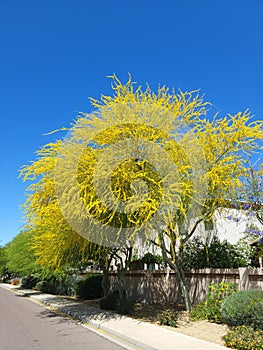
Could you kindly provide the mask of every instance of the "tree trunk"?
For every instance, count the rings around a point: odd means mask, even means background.
[[[179,284],[179,289],[185,305],[186,311],[188,311],[190,312],[192,308],[191,305],[190,297],[188,289],[186,284],[185,277],[183,270],[180,265],[181,264],[175,263],[174,264],[171,260],[164,256],[164,260],[168,263],[169,267],[176,273]]]
[[[185,279],[185,275],[181,264],[181,260],[180,253],[175,257],[175,262],[171,261],[171,259],[169,259],[167,255],[167,251],[162,233],[159,236],[161,244],[162,254],[164,260],[175,273],[176,273],[179,284],[179,289],[185,305],[186,311],[190,312],[192,308],[191,305],[190,297],[188,289],[186,283]]]
[[[120,269],[119,269],[117,273],[118,277],[118,283],[119,299],[121,303],[125,298],[124,280],[124,277],[126,269],[122,268]]]
[[[109,274],[109,268],[105,266],[103,268],[103,272],[102,285],[103,289],[104,297],[107,297],[109,292],[110,287]]]

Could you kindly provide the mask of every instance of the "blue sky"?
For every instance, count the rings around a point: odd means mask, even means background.
[[[35,158],[35,151],[43,145],[58,138],[57,134],[43,136],[48,132],[63,126],[69,126],[78,111],[91,112],[88,97],[98,98],[101,93],[106,94],[110,92],[110,83],[106,76],[115,73],[125,82],[128,72],[141,84],[148,82],[155,89],[159,83],[184,90],[199,89],[221,114],[234,113],[249,108],[257,120],[263,117],[263,47],[263,0],[246,1],[242,0],[215,1],[207,0],[194,1],[162,0],[95,0],[31,0],[17,1],[0,0],[0,78],[1,136],[0,140],[1,158],[0,184],[1,188],[0,211],[0,245],[4,245],[18,233],[23,223],[20,207],[25,199],[24,194],[26,186],[17,176],[19,168]]]

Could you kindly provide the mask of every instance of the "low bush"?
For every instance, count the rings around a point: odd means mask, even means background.
[[[69,296],[77,294],[76,293],[76,286],[79,280],[79,277],[75,275],[66,275],[65,274],[58,276],[55,280],[55,294],[64,295],[69,295]]]
[[[36,276],[32,274],[30,275],[24,276],[21,281],[21,287],[26,289],[30,289],[35,288],[37,283],[39,282],[39,278]]]
[[[229,296],[222,304],[222,321],[230,326],[234,326],[245,325],[250,326],[255,329],[263,329],[263,290],[244,290],[235,293]]]
[[[237,291],[236,287],[234,283],[230,283],[222,282],[218,284],[211,283],[209,287],[206,303],[207,315],[207,319],[210,320],[217,322],[221,322],[221,306],[225,298]]]
[[[73,275],[69,275],[62,273],[53,272],[49,272],[47,273],[39,276],[39,281],[36,285],[36,289],[42,292],[51,294],[64,295],[74,295],[77,281],[77,276]]]
[[[233,283],[220,282],[219,284],[211,283],[208,288],[208,292],[206,300],[203,304],[199,304],[195,306],[192,310],[190,315],[193,320],[202,319],[206,319],[217,322],[221,322],[221,307],[222,303],[226,297],[234,293],[236,290],[235,284]]]
[[[173,327],[177,327],[178,313],[177,311],[169,309],[168,309],[157,315],[157,320],[160,325],[164,325]]]
[[[54,288],[53,284],[49,283],[50,282],[43,280],[45,281],[40,281],[36,284],[36,288],[37,290],[42,292],[45,293],[51,294],[55,294],[55,286]]]
[[[240,326],[232,328],[229,332],[228,330],[227,334],[223,337],[224,344],[226,347],[235,349],[240,350],[252,350],[263,349],[263,330],[255,330],[251,327],[245,326]]]
[[[104,277],[100,274],[91,274],[86,277],[78,281],[76,285],[76,290],[77,296],[83,299],[92,299],[101,298],[103,295],[102,278]]]
[[[190,313],[190,316],[193,321],[202,320],[208,319],[207,318],[207,310],[206,305],[205,303],[199,304],[201,303],[194,305]]]

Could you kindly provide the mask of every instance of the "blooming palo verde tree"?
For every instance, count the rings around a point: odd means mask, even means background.
[[[47,144],[37,151],[37,160],[25,166],[21,169],[20,174],[24,181],[29,181],[33,183],[27,188],[27,199],[24,204],[26,224],[24,235],[28,235],[32,236],[30,248],[34,253],[36,257],[36,263],[40,266],[59,270],[68,265],[70,266],[92,258],[97,260],[102,253],[102,247],[98,247],[78,234],[72,229],[64,218],[59,207],[55,191],[55,179],[56,159],[61,145],[61,141]]]
[[[36,229],[45,226],[44,232],[52,225],[52,217],[59,225],[62,239],[57,249],[63,244],[71,246],[73,237],[79,236],[97,247],[125,247],[149,241],[160,247],[166,263],[177,273],[180,289],[188,311],[192,307],[182,265],[182,259],[185,243],[190,239],[201,222],[209,223],[215,210],[225,205],[233,194],[241,185],[241,179],[244,169],[244,152],[250,153],[257,148],[258,142],[262,136],[262,122],[253,122],[248,111],[240,112],[233,116],[208,118],[206,115],[209,104],[196,92],[171,92],[165,87],[159,87],[155,93],[148,87],[144,90],[140,87],[136,88],[130,77],[127,84],[123,84],[113,75],[113,96],[102,96],[100,101],[91,99],[95,111],[89,114],[81,113],[63,140],[42,149],[39,160],[22,170],[25,179],[31,171],[44,175],[43,180],[33,185],[32,191],[25,206],[28,214],[28,219]],[[42,234],[36,234],[36,245],[39,253],[46,241],[40,239]],[[69,232],[68,243],[62,242],[66,237],[62,231]],[[57,235],[53,229],[52,234]]]

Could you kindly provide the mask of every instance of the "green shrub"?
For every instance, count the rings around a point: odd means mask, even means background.
[[[164,261],[161,255],[155,255],[149,252],[147,253],[140,259],[143,262],[141,263],[145,263],[149,265],[150,264],[154,264],[154,263],[158,264],[162,264]]]
[[[213,268],[233,268],[244,267],[248,266],[247,258],[246,257],[237,245],[234,245],[226,241],[221,242],[216,235],[208,245],[204,243],[201,238],[197,237],[193,239],[186,243],[184,250],[183,261],[183,266],[185,270],[190,269]]]
[[[75,293],[76,284],[78,279],[76,275],[68,275],[64,273],[52,272],[47,272],[47,273],[40,275],[38,275],[38,281],[39,281],[36,285],[36,289],[42,292],[51,294],[62,295],[74,295]]]
[[[177,311],[169,309],[168,309],[157,315],[157,320],[160,325],[165,325],[173,327],[177,327],[178,313]]]
[[[44,281],[39,281],[36,285],[36,289],[41,292],[51,294],[55,294],[55,288],[52,284],[47,281],[43,280]]]
[[[35,288],[37,283],[39,282],[39,278],[32,274],[30,275],[28,275],[22,278],[21,283],[21,287],[23,288],[30,289]]]
[[[53,283],[55,284],[54,289],[55,289],[54,294],[63,295],[69,295],[69,296],[77,294],[76,293],[76,286],[79,279],[78,276],[74,275],[65,275],[63,274],[56,277]]]
[[[222,321],[230,326],[234,326],[245,325],[250,326],[255,329],[263,329],[263,290],[243,290],[235,293],[229,296],[222,304]]]
[[[207,315],[207,319],[219,322],[221,321],[221,307],[222,303],[226,297],[232,294],[237,290],[235,284],[231,283],[222,282],[218,284],[211,283],[209,287],[206,303]]]
[[[201,303],[197,304],[191,309],[190,316],[193,321],[202,320],[207,319],[207,310],[206,305],[205,303],[199,304]]]
[[[101,298],[103,295],[102,278],[104,277],[100,274],[91,274],[86,277],[78,281],[76,285],[76,290],[77,296],[78,296],[83,299],[92,299]]]
[[[217,322],[221,322],[221,306],[224,299],[228,296],[234,293],[236,290],[235,284],[233,283],[220,282],[219,284],[211,283],[208,288],[208,292],[206,300],[203,304],[199,304],[195,306],[191,312],[191,316],[193,320],[202,319],[206,319]]]
[[[226,347],[235,349],[240,350],[252,350],[263,349],[263,330],[255,330],[251,327],[245,326],[239,326],[230,330],[223,338],[224,344]]]

